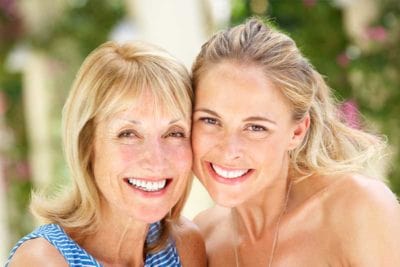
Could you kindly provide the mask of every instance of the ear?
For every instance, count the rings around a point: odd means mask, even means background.
[[[310,117],[308,113],[307,114],[303,119],[298,122],[295,123],[292,129],[293,129],[291,140],[290,139],[288,149],[291,150],[297,148],[302,142],[304,138],[305,137],[310,125]]]

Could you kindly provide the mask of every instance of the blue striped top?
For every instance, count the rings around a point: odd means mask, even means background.
[[[4,267],[8,267],[9,263],[15,252],[25,241],[40,237],[45,239],[55,247],[60,252],[71,267],[98,267],[102,266],[96,259],[81,247],[66,234],[62,227],[56,224],[47,224],[39,227],[29,234],[19,240],[10,253],[8,260]],[[181,267],[180,259],[174,242],[170,240],[164,250],[151,254],[147,254],[144,265],[146,267],[160,267],[164,266]],[[158,237],[160,233],[160,223],[158,222],[150,225],[148,234],[146,240],[147,244],[154,242]]]

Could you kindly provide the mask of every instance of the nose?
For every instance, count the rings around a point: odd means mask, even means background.
[[[242,138],[238,135],[240,134],[232,133],[225,133],[223,137],[222,137],[218,146],[223,157],[224,161],[229,162],[237,160],[242,158],[243,156],[244,148],[244,144]]]
[[[166,172],[168,163],[168,157],[163,144],[159,139],[155,139],[153,140],[147,140],[147,141],[142,151],[142,167],[152,173],[156,174],[161,175]]]

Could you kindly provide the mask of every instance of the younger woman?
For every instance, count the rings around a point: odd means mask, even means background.
[[[400,266],[400,207],[394,194],[380,181],[368,177],[370,163],[380,156],[383,143],[375,136],[346,126],[341,120],[332,99],[330,90],[321,76],[300,52],[292,39],[252,18],[246,23],[218,33],[205,43],[193,66],[193,82],[195,93],[192,142],[194,155],[194,171],[218,206],[210,209],[197,216],[196,220],[204,236],[210,266],[305,266]]]

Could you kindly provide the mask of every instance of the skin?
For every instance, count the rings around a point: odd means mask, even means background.
[[[146,94],[140,98],[132,101],[131,108],[118,113],[98,123],[95,134],[93,168],[96,183],[100,191],[101,207],[100,213],[101,221],[99,230],[80,241],[79,236],[67,229],[67,233],[104,266],[144,266],[143,248],[149,224],[161,220],[177,202],[179,198],[184,192],[191,169],[192,157],[190,142],[190,121],[183,118],[177,118],[166,112],[155,112],[150,103],[154,103],[152,95]],[[172,231],[183,266],[206,266],[206,259],[204,242],[197,226],[182,217]],[[17,251],[10,266],[67,266],[66,262],[56,249],[43,239],[38,238],[26,242]],[[128,183],[127,178],[134,178],[149,181],[157,181],[168,179],[166,187],[158,192],[150,193],[138,189]]]
[[[233,62],[223,62],[212,66],[203,74],[196,88],[196,100],[193,117],[192,144],[194,155],[194,172],[218,205],[199,214],[195,219],[205,239],[209,266],[267,266],[271,258],[274,239],[279,228],[272,266],[400,266],[400,257],[398,251],[400,244],[400,208],[395,195],[381,182],[353,173],[327,176],[315,175],[289,186],[289,181],[296,179],[289,174],[288,152],[300,144],[306,133],[310,123],[308,115],[302,121],[293,121],[289,103],[260,68]],[[229,175],[245,173],[242,177],[235,179],[223,179]]]

